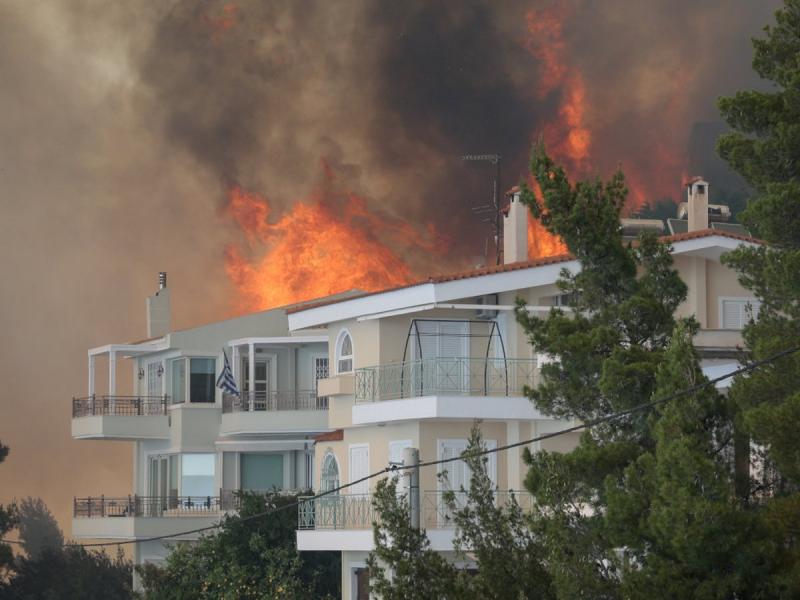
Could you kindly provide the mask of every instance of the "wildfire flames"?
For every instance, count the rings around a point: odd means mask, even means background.
[[[265,198],[236,187],[229,191],[228,213],[238,224],[245,234],[247,242],[244,246],[229,246],[226,250],[226,270],[239,292],[239,311],[249,311],[290,304],[353,289],[373,291],[412,282],[417,276],[395,247],[402,247],[406,253],[410,248],[439,256],[447,251],[450,242],[430,224],[422,233],[407,223],[371,212],[363,199],[351,193],[331,198],[329,190],[317,189],[309,198],[293,203],[292,208],[270,223],[272,208]]]

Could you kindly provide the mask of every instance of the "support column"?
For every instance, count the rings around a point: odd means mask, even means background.
[[[507,453],[507,489],[521,490],[522,486],[520,469],[521,455],[521,449],[513,448]],[[520,421],[507,421],[507,438],[506,443],[510,445],[520,441]]]
[[[404,476],[407,477],[408,484],[407,488],[408,492],[409,508],[409,523],[411,528],[416,529],[420,529],[420,500],[419,477],[419,449],[409,447],[403,449],[403,454]]]
[[[109,402],[109,406],[110,414],[115,414],[116,380],[116,352],[112,350],[109,353],[109,370],[108,393],[110,397]]]
[[[255,396],[255,349],[253,343],[248,343],[248,361],[249,369],[248,377],[249,401],[249,410],[254,412]]]
[[[241,389],[241,383],[239,380],[239,346],[237,345],[232,346],[231,361],[232,361],[231,370],[238,387]]]
[[[88,396],[92,397],[95,393],[95,356],[90,354],[88,357]]]

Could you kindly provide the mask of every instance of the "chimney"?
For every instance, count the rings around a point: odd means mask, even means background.
[[[687,194],[688,232],[709,229],[709,184],[701,177],[693,177],[687,184]]]
[[[522,203],[520,188],[516,186],[507,192],[509,203],[504,212],[503,225],[503,262],[506,264],[528,260],[528,207]]]
[[[147,338],[160,337],[166,334],[170,331],[170,299],[169,290],[167,287],[167,276],[166,272],[159,272],[158,276],[159,288],[157,292],[146,299],[147,319]]]

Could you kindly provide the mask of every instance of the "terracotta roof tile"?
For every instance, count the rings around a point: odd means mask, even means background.
[[[319,434],[313,437],[315,443],[323,442],[328,441],[343,441],[343,429],[338,429],[333,431]]]
[[[554,256],[540,258],[501,265],[491,266],[444,275],[434,276],[404,285],[350,296],[343,299],[337,298],[333,299],[325,298],[294,306],[286,309],[287,314],[297,313],[302,311],[374,295],[432,283],[441,283],[537,267],[574,260],[574,256],[570,254],[562,254]],[[720,230],[706,229],[685,233],[659,237],[660,242],[671,243],[706,237],[717,236],[743,241],[764,244],[764,241],[754,238]]]

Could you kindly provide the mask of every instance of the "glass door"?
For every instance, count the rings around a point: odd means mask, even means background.
[[[243,376],[242,389],[244,393],[244,397],[253,402],[253,410],[275,410],[275,395],[268,392],[271,390],[270,382],[271,358],[255,358],[254,388],[253,393],[250,393],[249,361],[246,356],[243,360],[242,372]]]

